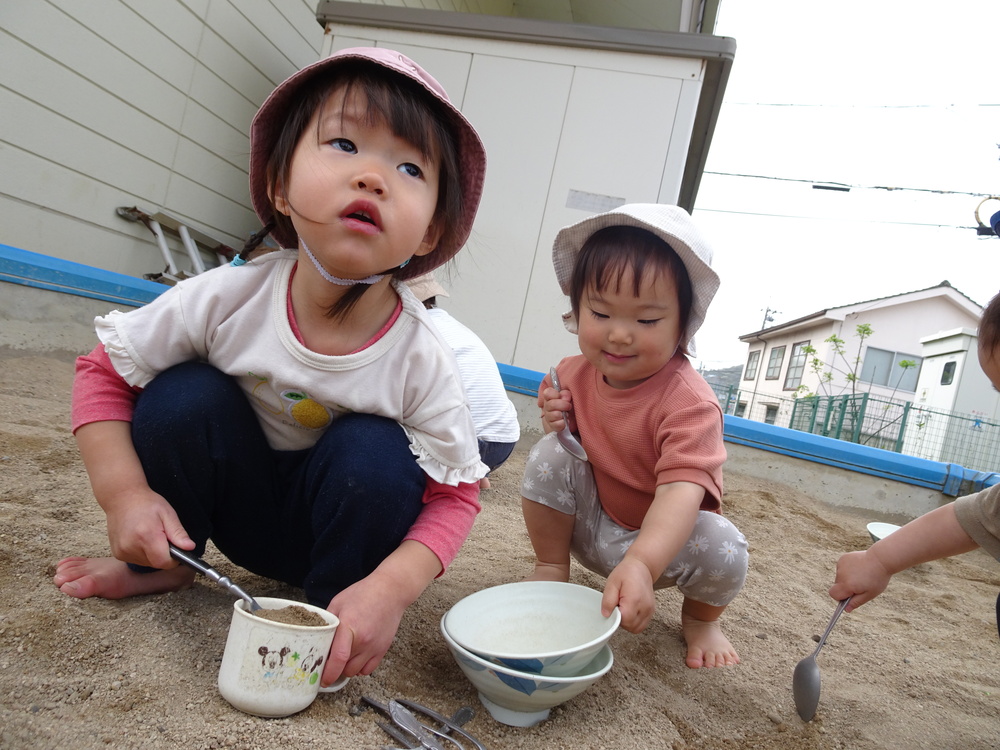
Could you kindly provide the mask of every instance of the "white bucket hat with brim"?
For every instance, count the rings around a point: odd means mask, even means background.
[[[708,307],[720,285],[719,277],[711,267],[712,250],[686,210],[676,206],[661,204],[626,204],[610,211],[595,215],[560,230],[553,243],[553,265],[560,288],[569,297],[572,274],[579,252],[588,239],[598,230],[614,226],[625,226],[645,229],[668,243],[681,259],[688,273],[692,288],[692,305],[686,330],[682,336],[682,343],[690,354],[695,354],[694,335],[704,322]],[[571,311],[562,315],[564,324],[571,333],[578,333],[576,316]]]

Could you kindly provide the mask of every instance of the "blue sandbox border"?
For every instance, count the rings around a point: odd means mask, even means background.
[[[971,471],[959,465],[928,460],[727,415],[724,419],[724,436],[726,441],[818,463],[939,491],[950,496],[981,490],[1000,481],[998,473]],[[152,300],[168,288],[164,285],[0,244],[0,280],[48,290],[138,307]],[[515,366],[497,363],[507,391],[534,397],[537,393],[544,373]]]

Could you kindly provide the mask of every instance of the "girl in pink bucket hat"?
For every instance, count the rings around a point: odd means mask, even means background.
[[[561,229],[554,242],[553,259],[557,277],[573,308],[563,319],[577,336],[582,354],[562,359],[557,372],[560,391],[546,378],[541,385],[538,399],[546,435],[529,451],[522,488],[523,513],[536,558],[532,579],[568,581],[571,555],[585,567],[607,578],[602,607],[606,616],[619,607],[622,627],[634,633],[646,629],[656,609],[655,589],[677,587],[682,594],[681,620],[689,668],[737,664],[739,656],[719,626],[719,617],[744,584],[748,563],[746,539],[721,513],[722,465],[725,459],[722,412],[713,391],[686,358],[720,281],[710,265],[712,253],[686,211],[675,206],[632,203]],[[587,457],[573,455],[558,438],[568,411]]]
[[[181,282],[141,309],[97,318],[98,347],[77,362],[72,425],[98,501],[106,513],[113,558],[67,558],[59,563],[53,581],[69,596],[115,598],[189,587],[195,572],[174,562],[170,546],[202,554],[209,539],[232,561],[252,571],[302,588],[309,602],[326,608],[341,619],[321,682],[374,671],[393,640],[404,610],[453,559],[479,511],[479,481],[488,471],[479,458],[476,435],[455,360],[404,280],[430,271],[454,257],[469,236],[482,192],[487,156],[476,132],[433,77],[406,56],[388,49],[356,48],[339,51],[299,71],[278,86],[262,105],[251,126],[250,193],[263,227],[232,263]],[[257,246],[269,233],[283,249],[261,254]]]

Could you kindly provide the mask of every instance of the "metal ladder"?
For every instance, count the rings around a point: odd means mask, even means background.
[[[158,212],[151,215],[134,206],[128,207],[123,206],[116,209],[116,213],[125,220],[144,224],[153,235],[166,264],[166,270],[162,273],[143,274],[146,279],[169,284],[173,284],[189,275],[185,272],[180,270],[167,243],[165,231],[170,231],[179,238],[189,257],[195,274],[203,273],[206,268],[199,246],[214,254],[218,261],[218,265],[222,265],[230,261],[237,252],[229,246],[185,225],[181,221],[162,212]]]

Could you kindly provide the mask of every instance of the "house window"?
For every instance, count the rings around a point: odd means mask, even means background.
[[[761,350],[754,350],[749,353],[747,363],[744,372],[744,380],[752,380],[756,378],[760,358]]]
[[[765,413],[764,422],[767,424],[775,424],[778,413],[778,406],[773,404],[768,404],[764,406],[766,410]]]
[[[953,361],[945,364],[943,370],[940,382],[941,385],[950,385],[953,383],[957,365],[958,364]]]
[[[810,341],[804,341],[793,344],[784,384],[784,390],[794,390],[800,387],[807,360],[807,354],[805,350],[809,345]]]
[[[772,348],[769,359],[765,377],[768,380],[774,380],[778,379],[783,361],[786,346]]]
[[[745,417],[746,410],[747,404],[746,402],[739,402],[736,406],[735,412],[735,416],[740,417]]]
[[[859,379],[872,384],[910,392],[915,392],[922,358],[917,356],[868,347],[866,351],[864,361]],[[916,366],[902,367],[900,363],[905,361],[912,362]]]

